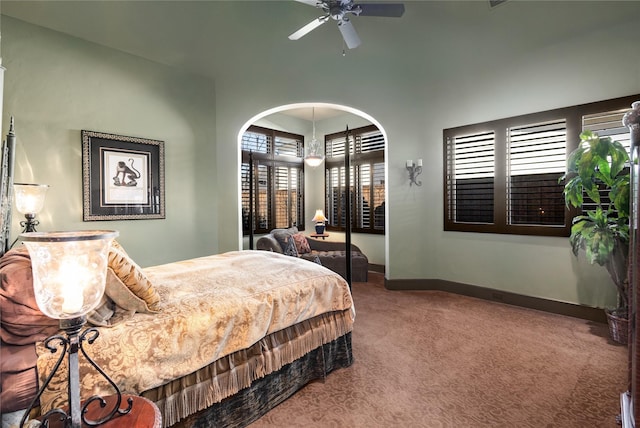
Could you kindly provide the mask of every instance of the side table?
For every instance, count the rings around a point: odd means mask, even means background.
[[[324,241],[327,237],[331,236],[327,233],[318,234],[316,233],[312,233],[310,236],[310,237],[315,238],[322,238]]]
[[[133,401],[131,410],[128,414],[116,416],[98,427],[105,428],[120,428],[124,427],[131,428],[162,428],[162,420],[160,412],[157,406],[149,400],[140,396],[122,394],[120,408],[126,408],[128,405],[127,401],[130,397]],[[107,404],[104,408],[100,407],[99,403],[92,403],[89,407],[86,416],[87,420],[97,420],[107,415],[110,410],[115,406],[116,398],[115,394],[109,396],[103,397]],[[64,428],[63,423],[56,419],[55,415],[49,419],[51,428]],[[83,428],[91,426],[82,423]]]

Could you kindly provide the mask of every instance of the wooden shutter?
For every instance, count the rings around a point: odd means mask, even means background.
[[[446,141],[446,176],[447,220],[453,223],[477,223],[490,224],[494,222],[495,146],[495,136],[493,130],[474,134],[448,137]]]
[[[566,167],[567,132],[565,119],[548,122],[508,128],[507,133],[507,222],[511,225],[564,225],[565,207],[563,192],[564,184],[557,181],[564,174]]]

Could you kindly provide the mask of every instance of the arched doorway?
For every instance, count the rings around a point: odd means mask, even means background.
[[[317,138],[324,144],[324,135],[345,130],[347,126],[352,129],[369,125],[375,125],[382,134],[385,143],[384,170],[384,184],[385,200],[384,207],[385,231],[388,230],[388,205],[386,201],[388,177],[388,170],[387,163],[388,139],[384,127],[375,118],[360,110],[350,107],[336,104],[317,102],[302,103],[283,105],[264,111],[247,120],[238,133],[237,144],[240,159],[242,159],[242,140],[245,133],[252,125],[304,135],[307,142],[311,139],[314,118]],[[310,220],[316,209],[325,207],[325,172],[324,164],[316,168],[305,166],[304,170],[305,180],[305,219]],[[364,233],[353,233],[352,242],[360,247],[369,258],[372,265],[384,269],[388,261],[388,233],[375,235]],[[243,236],[243,186],[239,185],[239,208],[239,241],[241,249],[249,249],[249,240],[247,236]],[[339,241],[344,239],[344,234],[332,233],[329,239]],[[239,179],[242,184],[242,165],[239,166]],[[260,235],[255,235],[254,240],[258,239]]]

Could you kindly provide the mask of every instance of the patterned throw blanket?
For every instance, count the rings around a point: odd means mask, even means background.
[[[156,266],[143,269],[161,297],[158,314],[136,314],[110,328],[99,328],[101,337],[92,345],[84,345],[89,355],[112,377],[124,392],[138,394],[193,372],[224,356],[251,346],[265,336],[325,313],[347,311],[350,315],[349,332],[355,316],[352,298],[347,283],[340,276],[317,264],[296,258],[265,251],[238,251]],[[90,369],[81,355],[81,381],[82,397],[88,397],[93,394],[106,395],[113,393],[94,369]],[[62,405],[66,396],[66,368],[52,380],[52,388],[41,397],[41,408],[43,412]],[[41,378],[50,372],[57,354],[52,354],[41,345],[38,348],[38,368]]]

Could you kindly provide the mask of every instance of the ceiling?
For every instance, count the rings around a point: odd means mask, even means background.
[[[640,14],[640,1],[563,1],[511,0],[492,8],[488,0],[466,1],[405,1],[405,14],[402,18],[353,17],[352,21],[362,40],[362,45],[343,54],[344,46],[335,22],[330,21],[297,41],[288,40],[289,35],[321,14],[318,9],[295,1],[147,0],[106,0],[56,1],[2,0],[0,6],[2,14],[199,75],[221,80],[245,67],[259,67],[265,74],[287,72],[294,78],[297,74],[328,73],[343,76],[337,84],[355,84],[367,76],[362,72],[370,67],[387,68],[390,77],[413,74],[425,79],[445,79],[458,70],[477,69],[507,57],[514,58],[553,45],[558,39],[565,40],[637,18]],[[316,113],[317,120],[333,113],[319,109]],[[310,117],[310,109],[303,109],[292,114]]]
[[[640,1],[545,1],[543,9],[536,0],[526,1],[512,0],[491,9],[488,0],[466,1],[405,1],[405,14],[402,18],[353,17],[352,21],[362,40],[362,45],[342,56],[343,43],[335,22],[331,21],[297,41],[288,40],[288,35],[321,14],[318,9],[296,1],[144,0],[108,0],[56,1],[2,0],[0,10],[3,14],[161,63],[182,68],[194,73],[214,78],[233,72],[239,67],[265,67],[265,73],[275,72],[287,64],[301,72],[318,69],[322,63],[359,62],[366,64],[391,62],[401,69],[411,67],[430,74],[447,73],[471,60],[476,64],[492,60],[495,45],[510,54],[517,55],[552,44],[557,38],[565,39],[637,17],[640,10]]]
[[[320,121],[338,116],[346,112],[329,107],[317,107],[310,108],[312,107],[292,108],[281,112],[281,113],[298,118],[310,121],[314,119],[317,121]]]

